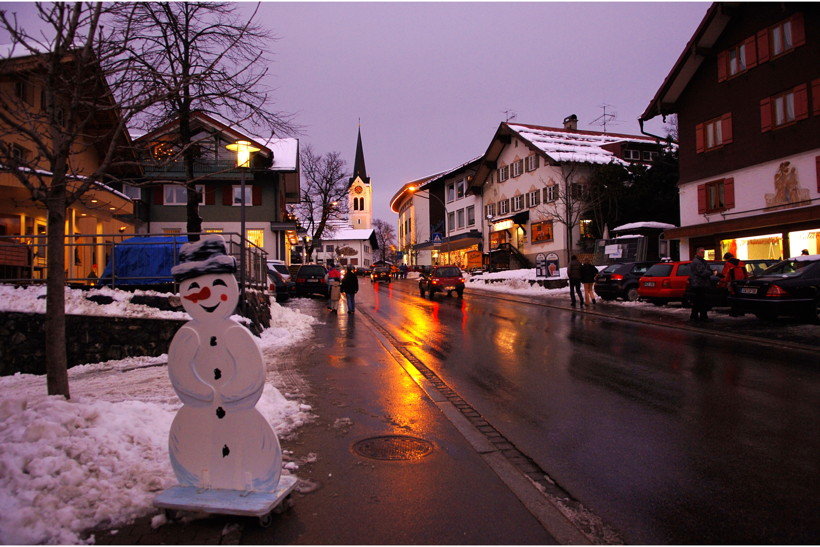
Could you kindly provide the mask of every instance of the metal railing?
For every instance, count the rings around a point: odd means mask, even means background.
[[[65,236],[65,264],[67,284],[85,286],[107,286],[125,288],[141,288],[160,286],[167,290],[177,291],[178,285],[170,275],[170,268],[178,263],[180,247],[188,241],[188,233],[170,234],[147,234],[74,234]],[[47,251],[47,234],[37,235],[30,234],[22,236],[0,236],[0,282],[22,284],[46,283],[48,276]],[[245,244],[245,287],[263,290],[267,287],[267,252],[246,239]],[[225,238],[229,255],[234,256],[239,268],[241,247],[239,234],[227,232],[218,234]],[[162,237],[165,241],[148,241],[143,238]]]

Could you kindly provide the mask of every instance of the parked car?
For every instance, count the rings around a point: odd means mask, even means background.
[[[297,294],[303,296],[309,296],[313,294],[319,294],[329,299],[329,288],[326,281],[327,270],[324,266],[316,264],[307,264],[301,266],[297,272],[295,281]]]
[[[674,301],[679,301],[687,305],[688,299],[686,293],[689,283],[690,267],[691,261],[676,261],[674,262],[663,262],[652,265],[639,280],[638,293],[641,298],[659,306]],[[713,292],[717,292],[717,275],[722,270],[723,264],[719,262],[708,262],[714,274]],[[707,293],[707,298],[710,302],[716,299],[714,295]]]
[[[810,255],[787,259],[777,263],[769,268],[761,275],[737,283],[737,292],[728,298],[735,311],[741,313],[754,313],[759,319],[774,320],[780,315],[796,316],[809,321],[816,321],[818,316],[818,307],[820,303],[820,255]]]
[[[267,268],[269,272],[273,270],[279,272],[286,281],[291,281],[292,277],[290,271],[284,261],[278,260],[267,260]]]
[[[422,297],[427,292],[431,298],[437,292],[447,292],[451,297],[453,292],[457,293],[458,297],[462,299],[465,285],[461,270],[455,266],[435,266],[428,272],[423,273],[419,280],[419,290]]]
[[[707,302],[710,306],[717,307],[729,306],[730,304],[728,299],[730,295],[727,287],[721,278],[715,288],[707,293]],[[744,262],[745,269],[749,278],[759,276],[770,266],[776,264],[780,260],[768,259],[752,259]],[[718,273],[722,272],[722,265]]]
[[[282,302],[288,300],[291,296],[295,296],[296,292],[296,284],[295,281],[285,280],[283,275],[276,270],[268,270],[269,287],[269,291],[274,294],[277,302]]]
[[[595,279],[594,291],[602,300],[612,300],[619,298],[629,301],[635,301],[639,299],[638,289],[640,277],[656,262],[627,262],[609,265],[598,273]]]
[[[392,280],[391,268],[388,266],[375,266],[372,270],[370,277],[372,283],[379,281],[384,281],[390,283]]]

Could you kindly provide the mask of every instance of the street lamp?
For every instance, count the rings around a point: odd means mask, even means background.
[[[251,154],[261,149],[254,147],[248,140],[239,140],[226,146],[227,149],[236,153],[236,168],[240,170],[241,197],[240,208],[240,282],[240,302],[244,303],[245,277],[245,246],[246,226],[245,206],[246,202],[245,171],[250,168],[250,164]]]

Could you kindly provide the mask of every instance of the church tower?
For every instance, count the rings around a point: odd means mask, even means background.
[[[352,176],[349,183],[348,206],[348,214],[351,227],[355,229],[370,229],[372,226],[372,189],[369,178],[366,173],[361,134],[361,129],[359,126],[356,154]]]

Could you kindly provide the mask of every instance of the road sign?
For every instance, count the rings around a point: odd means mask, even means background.
[[[440,233],[433,233],[430,239],[431,243],[443,243],[443,235]]]

